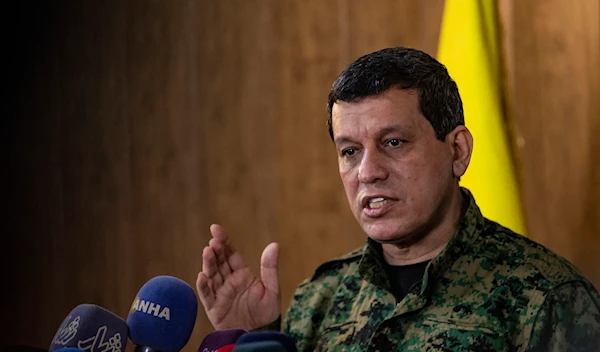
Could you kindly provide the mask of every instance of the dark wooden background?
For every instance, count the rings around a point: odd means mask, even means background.
[[[338,175],[335,155],[325,127],[327,92],[338,73],[357,56],[388,46],[414,46],[435,55],[444,0],[361,0],[146,1],[71,1],[27,3],[5,15],[11,20],[6,36],[8,87],[3,128],[4,169],[3,270],[3,312],[0,344],[27,344],[46,348],[62,319],[75,305],[86,302],[101,305],[124,317],[138,289],[150,278],[162,274],[177,276],[193,285],[201,264],[201,251],[210,238],[208,226],[215,221],[224,224],[250,266],[256,270],[263,247],[273,240],[282,243],[281,282],[285,309],[296,285],[324,261],[361,245],[365,238],[349,211]],[[600,154],[600,0],[501,0],[510,120],[529,235],[575,263],[599,287],[600,281]],[[211,328],[200,308],[196,328],[185,351],[194,351]]]

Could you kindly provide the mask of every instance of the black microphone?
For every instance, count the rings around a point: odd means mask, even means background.
[[[198,352],[215,352],[221,348],[227,345],[235,344],[242,335],[249,333],[245,330],[241,329],[228,329],[226,330],[219,330],[211,333],[206,336],[203,340],[198,349]]]
[[[284,333],[277,331],[259,331],[255,332],[251,332],[240,337],[236,343],[233,352],[261,351],[286,352],[297,352],[295,341],[292,337]]]

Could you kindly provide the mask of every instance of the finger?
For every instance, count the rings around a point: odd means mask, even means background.
[[[265,249],[262,254],[261,259],[261,279],[266,289],[279,296],[278,264],[279,254],[279,244],[275,243],[270,243]]]
[[[213,236],[213,238],[219,240],[223,245],[225,256],[231,270],[234,271],[242,269],[246,267],[242,257],[237,251],[233,245],[227,234],[225,229],[221,226],[217,224],[213,224],[210,228],[211,233]]]
[[[230,275],[232,271],[226,257],[224,247],[224,243],[214,238],[209,241],[210,248],[212,248],[216,255],[217,263],[217,267],[220,273],[224,280]]]
[[[214,250],[217,256],[217,261],[218,265],[224,262],[228,262],[228,257],[232,255],[236,251],[226,233],[225,229],[221,226],[216,224],[212,224],[210,228],[211,233],[213,237],[209,242],[209,246]]]
[[[199,272],[196,284],[196,286],[199,298],[204,307],[206,311],[210,310],[214,305],[216,299],[214,293],[211,289],[209,285],[209,280],[203,272]]]
[[[232,271],[240,270],[246,268],[246,266],[242,257],[240,253],[233,249],[233,251],[228,257],[228,262],[230,267]]]
[[[208,283],[211,289],[216,292],[221,286],[223,282],[223,278],[220,273],[218,267],[217,262],[216,255],[211,247],[205,247],[202,256],[203,260],[203,264],[202,271],[206,276],[209,280]]]
[[[213,278],[218,272],[217,261],[216,256],[214,250],[210,247],[204,247],[202,255],[202,272],[209,278]]]
[[[229,239],[225,229],[220,225],[216,224],[212,224],[210,227],[210,231],[213,237],[214,238],[219,240],[223,242],[227,242]]]

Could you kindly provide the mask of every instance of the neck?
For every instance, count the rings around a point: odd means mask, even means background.
[[[447,205],[441,209],[442,215],[441,221],[433,228],[428,231],[425,235],[419,236],[417,241],[410,243],[386,243],[382,244],[383,256],[386,262],[390,265],[394,265],[398,266],[418,263],[433,259],[442,252],[457,231],[461,218],[466,212],[468,205],[464,199],[458,186],[452,197]]]

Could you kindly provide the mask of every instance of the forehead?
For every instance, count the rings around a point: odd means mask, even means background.
[[[418,95],[417,91],[413,89],[400,89],[392,88],[376,96],[367,97],[354,102],[338,102],[333,105],[332,112],[332,127],[335,138],[341,134],[376,133],[381,129],[385,129],[391,126],[396,126],[404,130],[416,130],[427,127],[428,122],[420,111]]]

